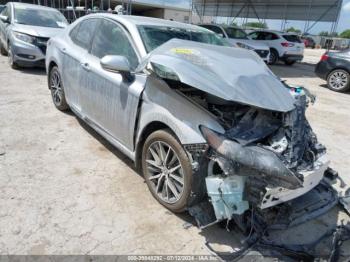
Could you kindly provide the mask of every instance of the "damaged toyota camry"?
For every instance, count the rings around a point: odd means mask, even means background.
[[[327,210],[338,202],[338,196],[325,181],[325,173],[334,174],[328,167],[325,147],[319,142],[305,116],[305,111],[314,98],[304,87],[291,87],[274,75],[260,58],[252,51],[230,47],[212,32],[196,26],[151,18],[105,14],[96,14],[83,17],[68,27],[64,34],[50,39],[47,48],[46,67],[48,74],[48,84],[54,104],[59,110],[71,110],[115,146],[133,160],[142,173],[152,195],[164,206],[174,212],[189,211],[202,228],[224,220],[233,220],[244,231],[251,227],[252,212],[264,223],[277,220],[273,219],[280,212],[286,215],[279,226],[290,225],[302,220],[294,214],[301,214],[307,205],[308,219]]]

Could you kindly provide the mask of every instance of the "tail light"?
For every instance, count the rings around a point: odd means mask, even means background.
[[[286,42],[282,42],[281,45],[284,47],[293,47],[294,45],[294,44]]]
[[[320,61],[327,61],[329,57],[327,53],[323,54]]]

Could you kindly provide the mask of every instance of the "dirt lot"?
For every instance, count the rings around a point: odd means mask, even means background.
[[[188,215],[174,215],[158,204],[151,196],[141,176],[136,173],[131,162],[72,114],[59,112],[53,106],[43,70],[12,70],[7,66],[5,56],[0,59],[0,254],[209,254],[204,244],[206,240],[220,246],[234,246],[239,236],[215,226],[203,231],[193,227],[186,229],[182,226],[188,221],[192,221]],[[312,64],[298,64],[292,67],[287,67],[281,64],[271,68],[277,75],[291,83],[304,85],[317,95],[317,103],[309,109],[308,115],[311,123],[319,138],[328,148],[329,156],[335,169],[349,181],[350,143],[350,94],[340,94],[330,91],[324,86],[325,82],[314,76]],[[293,233],[298,242],[316,234],[309,230]],[[332,220],[338,220],[343,216],[333,209]]]

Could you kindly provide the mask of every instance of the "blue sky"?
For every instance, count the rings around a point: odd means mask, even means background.
[[[350,29],[350,0],[343,0],[343,6],[341,12],[339,23],[337,29],[338,32],[341,32],[347,29]],[[146,2],[157,2],[159,3],[184,7],[189,6],[190,0],[140,0]],[[320,22],[315,25],[310,32],[316,34],[322,31],[330,31],[331,27],[331,23],[322,23]],[[302,30],[304,29],[304,22],[300,21],[289,21],[286,27],[290,27],[292,26]],[[274,29],[281,29],[281,22],[277,20],[269,20],[267,21],[269,28]],[[241,21],[240,19],[237,19],[238,24],[240,25]],[[254,19],[249,19],[249,21],[254,21]]]

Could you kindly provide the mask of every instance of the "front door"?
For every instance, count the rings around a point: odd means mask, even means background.
[[[115,22],[104,18],[99,24],[92,42],[90,54],[84,58],[82,62],[86,67],[83,73],[83,85],[85,97],[82,105],[86,115],[102,129],[129,149],[133,148],[133,130],[135,122],[139,100],[143,87],[139,81],[125,81],[121,74],[104,70],[100,64],[100,59],[107,55],[116,55],[125,56],[128,60],[132,69],[136,68],[139,60],[134,48],[125,30]]]

